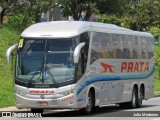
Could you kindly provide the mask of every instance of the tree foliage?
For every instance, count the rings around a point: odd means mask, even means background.
[[[99,22],[107,23],[114,24],[120,26],[121,26],[122,20],[121,22],[121,18],[119,18],[114,15],[109,15],[103,14],[99,16],[97,20]]]
[[[0,0],[0,8],[1,6],[0,14],[1,18],[0,20],[2,24],[3,22],[3,18],[6,13],[11,16],[9,18],[9,25],[16,24],[13,26],[17,26],[19,22],[20,23],[24,25],[21,26],[26,26],[33,23],[33,21],[35,22],[39,22],[42,12],[49,11],[52,9],[55,3],[56,2],[62,6],[63,14],[65,16],[73,16],[74,20],[81,20],[79,19],[88,20],[93,12],[94,13],[98,16],[98,21],[101,22],[110,23],[125,27],[130,29],[142,31],[149,31],[154,34],[155,37],[158,37],[160,33],[159,34],[160,24],[160,0]],[[86,12],[86,17],[82,18],[82,12]]]
[[[113,15],[117,15],[115,16],[119,17],[123,16],[128,13],[131,7],[130,2],[130,0],[101,0],[97,2],[97,8],[101,14]]]
[[[155,58],[155,64],[158,69],[158,78],[160,81],[160,56],[159,56]]]
[[[135,21],[136,30],[144,31],[148,30],[147,31],[152,27],[156,26],[160,28],[160,13],[159,15],[160,11],[160,0],[144,0],[140,2],[139,2],[136,4],[135,5],[132,11],[132,14]]]
[[[25,0],[22,2],[18,2],[17,7],[15,13],[23,13],[28,16],[30,17],[34,17],[34,21],[37,22],[41,21],[40,20],[40,19],[42,12],[44,12],[50,10],[51,10],[52,6],[53,8],[54,0]]]
[[[96,11],[97,10],[96,7],[96,0],[58,0],[58,3],[62,5],[63,9],[63,15],[66,16],[73,16],[74,20],[78,20],[82,17],[81,14],[81,13],[85,11],[86,13],[85,19],[84,17],[83,20],[88,20],[92,13]]]
[[[5,14],[13,12],[13,11],[15,7],[15,3],[16,5],[17,0],[0,0],[0,23],[3,24],[3,21]]]
[[[160,37],[160,28],[156,27],[152,27],[149,29],[149,33],[150,31],[154,36],[155,39],[159,39],[157,38]]]

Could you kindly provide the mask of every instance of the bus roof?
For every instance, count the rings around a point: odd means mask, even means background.
[[[108,33],[124,34],[131,35],[144,36],[149,37],[153,37],[150,33],[144,32],[134,31],[126,28],[120,27],[116,25],[110,24],[101,23],[97,22],[77,21],[54,21],[52,22],[43,22],[32,25],[26,29],[22,32],[21,37],[32,37],[37,38],[35,37],[52,38],[66,38],[78,35],[84,32],[91,31],[101,32]]]

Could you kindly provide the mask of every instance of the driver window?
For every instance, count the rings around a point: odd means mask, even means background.
[[[87,31],[86,33],[82,33],[80,36],[80,43],[83,42],[85,42],[85,46],[82,48],[81,53],[78,64],[77,71],[77,76],[79,77],[78,80],[82,75],[83,77],[84,72],[85,73],[87,65],[88,54],[89,44],[89,35]]]

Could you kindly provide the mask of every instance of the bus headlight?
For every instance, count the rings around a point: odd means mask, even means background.
[[[74,93],[74,89],[71,89],[71,90],[60,93],[61,94],[65,96],[69,95],[70,94]]]

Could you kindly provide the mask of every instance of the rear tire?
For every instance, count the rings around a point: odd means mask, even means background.
[[[144,97],[143,90],[141,86],[140,91],[138,96],[137,105],[138,108],[142,106],[142,101]]]
[[[31,108],[31,113],[39,113],[43,114],[44,109],[39,109]]]
[[[133,109],[137,107],[138,96],[137,92],[138,93],[135,87],[134,87],[132,91],[132,98],[130,102],[128,103],[128,107]]]
[[[119,103],[120,108],[127,108],[128,107],[128,103]]]

